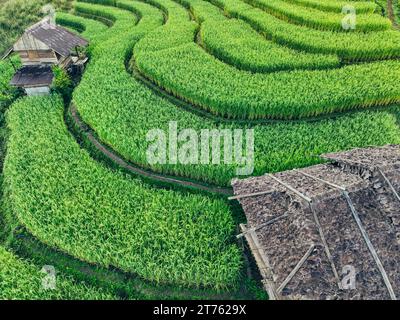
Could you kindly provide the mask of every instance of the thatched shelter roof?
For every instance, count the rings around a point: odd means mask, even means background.
[[[400,146],[389,145],[384,147],[376,148],[355,149],[350,151],[323,155],[331,163],[264,176],[232,181],[236,200],[240,201],[248,221],[247,225],[242,225],[243,232],[256,259],[265,287],[271,298],[280,299],[394,299],[400,296],[400,164]]]
[[[54,76],[51,66],[45,65],[31,65],[27,66],[22,66],[15,74],[11,80],[10,85],[20,87],[34,87],[51,86]]]

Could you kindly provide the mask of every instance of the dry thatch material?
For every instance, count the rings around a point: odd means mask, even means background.
[[[396,299],[400,294],[400,145],[389,145],[384,147],[359,149],[338,153],[323,155],[332,163],[242,180],[233,180],[232,185],[247,216],[248,224],[241,227],[255,257],[264,281],[264,286],[271,298],[280,299]],[[347,275],[350,269],[355,271],[355,288],[350,287]]]

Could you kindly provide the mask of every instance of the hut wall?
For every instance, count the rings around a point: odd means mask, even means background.
[[[25,88],[25,91],[28,96],[32,96],[49,95],[50,93],[50,88],[48,87],[33,87],[31,88]]]
[[[25,51],[20,51],[19,54],[23,65],[27,65],[46,64],[57,64],[58,60],[54,52],[50,50],[44,50],[36,51],[29,50]]]

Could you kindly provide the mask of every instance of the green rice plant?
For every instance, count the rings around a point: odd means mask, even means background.
[[[235,224],[225,202],[200,195],[185,195],[177,192],[158,189],[118,172],[112,172],[94,161],[76,144],[63,123],[63,104],[58,97],[23,98],[13,105],[7,117],[11,134],[5,169],[6,182],[13,210],[22,224],[41,241],[87,262],[116,267],[155,282],[189,286],[229,287],[237,282],[242,264],[238,248],[231,242]],[[153,75],[159,82],[173,79],[165,60],[170,57],[170,67],[176,67],[176,78],[187,72],[184,79],[195,76],[214,82],[213,91],[220,90],[220,69],[229,77],[234,89],[237,82],[253,78],[254,89],[268,76],[268,80],[276,80],[278,75],[251,75],[245,72],[225,73],[230,66],[216,67],[215,61],[193,42],[198,26],[189,20],[187,12],[178,5],[166,0],[147,0],[168,13],[169,19],[166,26],[161,26],[164,20],[161,11],[145,4],[127,1],[118,1],[113,4],[125,10],[78,2],[76,13],[91,16],[102,16],[114,22],[110,29],[91,30],[91,62],[72,98],[82,117],[96,132],[101,139],[131,161],[147,167],[145,135],[153,128],[166,129],[169,121],[179,121],[179,128],[207,129],[220,128],[250,128],[246,125],[219,123],[190,114],[156,95],[128,74],[124,66],[135,45],[138,54],[135,58],[142,59],[156,71]],[[314,164],[320,161],[315,156],[323,152],[336,151],[358,146],[400,143],[394,108],[387,111],[366,111],[337,118],[311,122],[278,123],[252,126],[255,130],[256,152],[255,174]],[[153,165],[153,170],[225,185],[234,177],[235,165]],[[289,99],[293,98],[292,90],[296,82],[306,81],[313,89],[322,90],[329,81],[333,82],[330,88],[334,101],[333,91],[343,89],[329,71],[309,72],[308,76],[303,72],[281,72],[282,84],[288,84]],[[397,76],[398,68],[397,61],[366,65],[364,69],[357,66],[343,68],[341,81],[347,81],[346,72],[356,74],[356,79],[350,85],[388,71],[387,77]],[[372,83],[377,91],[376,97],[397,92],[393,88],[385,92],[386,79],[381,78]],[[64,23],[83,31],[86,19],[64,16]],[[318,112],[319,95],[309,102],[307,112]],[[351,93],[341,95],[350,101],[361,98],[365,93]],[[197,73],[200,66],[211,67],[209,74]],[[209,90],[211,84],[196,82],[201,90]],[[318,86],[314,77],[317,72],[324,82]],[[179,94],[190,97],[191,91],[184,92],[180,86]],[[186,69],[180,64],[191,63]],[[161,64],[160,68],[152,66],[157,62]],[[198,17],[206,17],[202,10]],[[372,95],[367,85],[368,98]],[[368,77],[360,78],[363,71]],[[307,88],[305,84],[295,90]],[[193,89],[195,83],[185,88]],[[343,110],[335,105],[332,109]],[[149,63],[150,58],[159,59]],[[249,78],[240,78],[244,73]]]
[[[85,155],[85,160],[81,168],[87,175],[93,182],[93,186],[79,187],[82,190],[89,190],[89,196],[86,191],[83,196],[86,200],[92,193],[92,196],[107,195],[104,199],[93,204],[93,206],[87,203],[81,204],[83,199],[76,199],[76,204],[78,204],[82,211],[82,219],[86,220],[88,212],[98,207],[98,213],[105,214],[104,219],[100,224],[109,226],[111,234],[111,238],[104,243],[104,238],[99,233],[98,244],[93,243],[93,232],[88,232],[86,236],[81,231],[70,239],[55,239],[54,235],[47,238],[53,238],[52,243],[39,231],[33,233],[32,228],[27,228],[42,241],[49,244],[63,249],[73,255],[90,262],[97,262],[106,266],[111,265],[117,266],[126,271],[135,272],[147,279],[162,282],[169,282],[184,285],[205,285],[218,287],[227,286],[234,283],[241,265],[240,260],[240,256],[236,247],[225,242],[230,239],[230,234],[233,230],[233,222],[230,216],[229,210],[224,203],[199,196],[182,196],[177,193],[171,192],[165,192],[165,198],[161,199],[164,192],[159,190],[154,190],[148,187],[144,186],[136,180],[132,180],[125,177],[115,176],[116,179],[125,186],[110,185],[108,191],[96,191],[92,189],[94,185],[98,186],[100,181],[107,181],[112,175],[106,170],[100,166],[95,166],[93,161],[90,160],[91,165],[88,166],[89,156],[81,150],[80,152]],[[115,15],[115,23],[112,29],[113,33],[106,31],[102,36],[109,39],[106,44],[99,40],[93,51],[93,60],[87,72],[99,65],[100,61],[96,59],[98,53],[109,51],[111,47],[118,52],[122,53],[119,65],[125,73],[123,63],[124,57],[129,46],[130,35],[134,35],[136,26],[132,28],[132,16],[119,9],[106,8],[106,10],[116,15],[119,14],[120,21]],[[196,245],[196,248],[190,252],[185,249],[186,245],[182,241],[174,250],[175,242],[171,237],[171,242],[162,243],[143,236],[149,232],[136,227],[143,225],[143,219],[153,225],[154,236],[161,241],[161,236],[168,230],[160,225],[160,228],[153,224],[153,218],[159,221],[163,220],[168,224],[172,224],[168,228],[170,232],[175,233],[172,220],[177,222],[176,227],[182,231],[176,233],[176,237],[182,238],[180,232],[184,232],[198,239],[206,239],[206,234],[201,235],[202,221],[206,224],[213,240],[205,245]],[[69,144],[75,145],[62,123],[62,110],[61,106],[55,106],[47,101],[39,102],[40,100],[28,100],[20,103],[25,105],[25,111],[15,112],[11,111],[9,119],[16,119],[27,113],[25,112],[31,108],[27,105],[34,104],[40,110],[53,111],[54,115],[38,115],[39,118],[48,122],[51,117],[59,122],[58,127],[52,120],[48,125],[49,128],[43,129],[42,133],[49,129],[58,130],[62,127],[62,133],[65,138],[68,138]],[[77,162],[70,158],[65,160],[64,164],[68,164],[68,167],[61,168],[58,172],[48,166],[48,173],[54,175],[54,179],[59,179],[61,171],[66,173],[78,181],[84,181],[88,178],[84,178],[74,170],[70,169],[76,167]],[[148,16],[143,13],[143,18],[137,27],[145,28],[154,28],[154,21],[157,21],[157,17],[163,18],[156,9],[154,10],[144,4],[142,9],[146,8],[153,15]],[[109,63],[116,58],[112,55],[107,55],[109,68],[98,76],[119,76],[118,70],[113,69],[117,64]],[[43,143],[43,147],[48,150],[49,156],[55,155],[56,159],[65,154],[72,155],[74,152],[70,148],[58,155],[47,143]],[[209,229],[209,224],[215,224],[215,222],[206,222],[209,218],[219,220],[225,231],[221,230],[215,234],[214,231]],[[214,262],[204,260],[205,256],[202,252],[207,248],[209,253],[214,256],[212,247],[214,246],[218,254],[218,259]],[[220,271],[224,274],[218,275],[219,279],[210,279],[218,274],[212,275],[213,270],[219,269],[216,265],[225,259],[231,260],[225,263],[230,267],[221,267]],[[56,134],[50,133],[48,137],[56,145],[60,145],[62,140],[61,134]],[[64,210],[63,205],[69,203],[64,209],[69,211],[73,205],[70,200],[66,200],[58,208],[60,215],[64,215],[67,212],[61,213]],[[103,8],[91,5],[81,4],[78,10],[82,10],[86,12],[90,9],[95,10],[99,10]],[[75,241],[72,245],[71,241],[74,237],[82,239],[86,238],[88,243],[83,242],[81,248],[77,247]],[[132,240],[133,238],[142,239],[146,242],[139,245],[138,250],[133,249],[132,245],[136,247]],[[157,217],[150,214],[158,203],[162,203],[165,210],[156,210]],[[52,185],[57,188],[57,199],[59,199],[61,190],[58,182],[50,183],[51,179],[49,181],[48,187]],[[185,225],[184,219],[188,223],[193,223],[199,231],[190,231]],[[125,229],[130,236],[122,235],[112,236],[119,229]],[[112,87],[115,94],[119,95],[124,92],[124,87]],[[55,162],[50,159],[42,160],[50,166],[52,162],[55,167],[59,167],[60,163],[56,160]],[[151,261],[138,260],[138,257],[145,257],[152,252],[154,255]],[[132,188],[137,188],[137,192],[144,187],[144,189],[140,196],[136,199]],[[10,142],[9,158],[12,158],[13,151],[12,142]],[[132,212],[137,213],[137,218],[142,220],[142,222],[135,222]],[[171,201],[176,207],[168,207],[168,197],[172,197]],[[124,196],[119,195],[121,190],[126,190],[126,200],[122,200]],[[89,173],[90,167],[95,167],[101,171]],[[166,265],[172,262],[170,271],[164,272]],[[122,221],[124,228],[117,227],[118,221]],[[13,176],[10,171],[6,169],[6,177]],[[148,198],[145,194],[149,192],[153,194],[152,199]],[[206,279],[199,273],[204,272],[209,274]],[[128,44],[118,41],[127,37]],[[71,218],[71,229],[73,223],[76,227],[76,220]],[[44,126],[38,123],[38,128],[32,130],[37,131]],[[117,39],[110,38],[110,34],[118,35]],[[117,206],[110,202],[113,197],[115,199]],[[132,225],[133,230],[129,231],[129,225],[127,228],[127,223]],[[14,170],[15,173],[22,172],[21,168]],[[174,268],[172,264],[178,264],[182,267]],[[194,265],[191,270],[187,269],[189,264]],[[99,243],[103,243],[103,249],[98,247]],[[11,132],[17,132],[18,130],[13,129],[11,124]],[[45,141],[36,137],[34,141]],[[16,196],[16,192],[12,192],[13,188],[11,188],[11,194]],[[86,222],[80,226],[86,229]],[[27,150],[27,154],[31,154],[33,150]],[[43,194],[44,202],[48,195]],[[129,29],[131,33],[121,32]],[[29,217],[25,220],[21,219],[22,222],[29,221]],[[69,188],[64,192],[67,197]],[[21,125],[26,119],[20,119]],[[186,266],[180,262],[186,260]],[[139,35],[144,30],[137,30]],[[115,239],[116,243],[115,246],[111,244]],[[86,248],[91,243],[93,248]],[[192,211],[196,218],[190,216]],[[39,225],[31,221],[35,227]],[[61,180],[65,181],[64,173]],[[33,187],[35,187],[30,182],[26,182]],[[209,209],[203,207],[206,203]],[[63,224],[62,228],[69,228]],[[9,120],[10,123],[15,123],[13,120]],[[37,146],[32,148],[38,151]],[[189,254],[190,258],[183,256]],[[208,265],[211,269],[206,271]],[[127,185],[133,185],[127,189]],[[15,202],[23,204],[19,200]],[[97,219],[103,219],[99,215]],[[114,218],[114,222],[108,220]],[[161,248],[161,252],[155,252]],[[174,253],[177,260],[174,261]],[[141,266],[146,270],[140,270]],[[58,105],[60,102],[52,103]],[[38,223],[43,226],[46,228],[44,224]],[[184,274],[180,273],[185,269]],[[32,112],[36,115],[36,110]],[[13,114],[18,116],[13,118]],[[44,168],[43,166],[38,164],[38,166]],[[109,193],[115,193],[115,196]],[[165,215],[163,218],[159,215]],[[142,217],[139,212],[143,213]],[[75,149],[79,149],[76,145]],[[61,198],[65,199],[61,194]],[[141,199],[140,203],[137,199]],[[189,199],[193,199],[193,203]],[[225,252],[220,256],[221,252]]]
[[[287,0],[286,2],[290,3],[294,3],[300,6],[308,7],[328,12],[332,12],[341,13],[343,8],[348,5],[354,6],[357,14],[374,13],[377,9],[377,4],[371,1],[353,1],[333,0],[329,1],[321,0]]]
[[[33,264],[29,261],[22,260],[6,249],[0,246],[0,300],[113,300],[117,298],[103,290],[75,282],[72,278],[56,272],[56,286],[54,290],[47,290],[42,287],[42,282],[46,274],[41,272],[41,268]]]
[[[20,66],[20,61],[18,57],[13,57],[9,59],[11,60],[6,60],[0,61],[0,124],[3,124],[3,115],[5,108],[9,106],[19,95],[19,91],[15,88],[10,86],[10,81],[15,72],[14,67],[17,68]]]
[[[51,2],[56,8],[65,12],[68,12],[72,10],[74,2],[74,0],[51,0]]]
[[[111,146],[120,154],[132,162],[157,172],[189,178],[225,186],[230,185],[230,180],[236,176],[236,166],[231,164],[209,165],[156,164],[151,165],[147,162],[146,153],[148,146],[145,142],[147,132],[152,129],[159,129],[167,131],[169,122],[178,120],[178,129],[192,128],[198,131],[205,129],[245,129],[250,127],[242,124],[223,124],[190,113],[161,98],[126,72],[124,64],[128,49],[120,44],[135,38],[124,31],[122,25],[118,32],[108,34],[108,41],[119,45],[105,45],[94,51],[91,62],[79,86],[75,91],[73,100],[84,121],[94,129],[102,141]],[[399,142],[395,116],[388,112],[373,112],[366,111],[334,119],[313,122],[275,123],[253,126],[255,133],[255,175],[301,167],[321,162],[316,156],[325,152],[344,150],[355,146],[378,145]],[[141,47],[145,47],[145,51],[155,51],[164,49],[171,45],[178,47],[194,38],[196,26],[186,20],[178,25],[169,22],[166,27],[162,27],[148,34],[140,43]],[[163,5],[168,6],[169,2],[162,0]],[[171,32],[165,33],[168,27]],[[116,24],[113,28],[121,26]]]
[[[242,264],[239,249],[231,240],[234,229],[234,222],[229,209],[225,201],[203,196],[157,189],[121,173],[110,171],[90,158],[87,152],[81,149],[67,130],[63,120],[63,104],[60,98],[52,96],[24,98],[13,104],[8,114],[8,124],[11,132],[4,169],[5,183],[11,207],[21,224],[40,241],[84,261],[108,267],[113,266],[156,283],[165,283],[183,286],[207,286],[217,288],[233,287],[237,282]]]
[[[223,15],[221,10],[217,7],[208,2],[200,0],[174,0],[189,11],[194,19],[196,21],[200,23],[204,22],[206,20],[216,20],[223,21],[227,19]],[[173,11],[176,9],[168,5],[167,11]]]
[[[115,7],[117,2],[116,0],[79,0],[79,2],[83,2],[95,4],[100,5]]]
[[[280,19],[293,23],[310,27],[315,29],[342,32],[347,31],[342,26],[342,21],[346,14],[331,12],[325,12],[315,9],[309,7],[307,8],[283,1],[279,0],[244,0],[244,1],[265,11],[275,16]],[[387,30],[391,28],[391,24],[390,20],[377,14],[366,14],[358,13],[356,17],[356,24],[355,29],[350,29],[350,31],[361,32],[370,32]]]
[[[228,19],[223,15],[222,11],[210,3],[199,0],[179,0],[180,3],[189,9],[195,18],[201,25],[200,33],[198,38],[205,49],[224,62],[231,64],[241,69],[256,72],[266,72],[296,69],[319,69],[337,67],[340,63],[338,57],[305,53],[297,51],[278,45],[271,41],[267,41],[249,26],[241,21],[234,19]],[[153,43],[158,41],[154,38]]]
[[[270,41],[265,41],[265,38],[260,35],[244,22],[235,19],[229,20],[208,20],[202,23],[200,34],[202,44],[206,50],[219,59],[241,69],[256,72],[269,72],[299,69],[320,69],[338,67],[340,64],[338,57],[334,56],[318,54],[310,54],[297,51],[278,45]]]
[[[12,56],[11,61],[0,61],[0,183],[2,178],[1,176],[6,147],[7,131],[5,128],[5,113],[9,105],[18,97],[20,93],[17,89],[10,86],[9,83],[14,73],[14,69],[12,63],[18,68],[20,64],[19,58],[13,57]],[[2,227],[2,220],[0,216],[0,231]],[[0,236],[1,239],[1,233]]]
[[[282,45],[295,49],[314,53],[335,54],[345,61],[371,61],[385,59],[400,58],[400,33],[394,30],[366,33],[341,33],[329,31],[321,31],[302,26],[291,24],[277,18],[259,9],[237,0],[206,0],[218,6],[231,16],[245,21],[267,38]]]
[[[260,74],[256,75],[240,71],[217,60],[205,52],[191,41],[184,43],[186,39],[194,38],[193,29],[188,28],[186,24],[171,24],[154,32],[143,39],[135,46],[134,55],[138,69],[158,85],[177,96],[206,110],[225,117],[255,119],[262,118],[289,119],[307,117],[374,105],[386,105],[400,101],[399,90],[395,79],[399,76],[399,61],[382,62],[366,65],[355,65],[327,71],[297,71],[264,75]],[[159,47],[159,51],[149,50],[149,44],[156,43],[157,36],[166,46]],[[178,28],[180,37],[176,36]],[[170,49],[166,48],[171,41]]]
[[[97,21],[90,19],[86,19],[81,17],[66,13],[62,12],[58,12],[56,16],[56,22],[62,26],[71,28],[82,34],[83,37],[87,39],[91,42],[94,41],[97,36],[107,30],[107,26]]]
[[[115,44],[118,48],[132,48],[133,44],[145,34],[152,30],[153,30],[162,25],[164,18],[161,12],[145,3],[138,2],[134,2],[127,0],[120,0],[115,4],[119,7],[123,7],[124,11],[118,8],[79,2],[75,4],[75,10],[78,14],[82,14],[97,17],[103,17],[116,23],[106,32],[102,32],[96,39],[99,43],[98,50],[103,50]],[[120,39],[127,34],[118,34],[121,32],[125,32],[129,31],[132,38],[126,41],[119,42],[114,40],[120,37]],[[97,0],[90,0],[93,2]],[[109,60],[112,61],[111,57]]]
[[[180,24],[170,24],[147,36],[135,46],[134,53],[137,68],[155,83],[176,96],[212,113],[230,118],[247,119],[269,118],[278,119],[290,119],[308,117],[377,105],[387,105],[400,101],[400,92],[396,80],[400,74],[400,62],[392,61],[346,66],[340,69],[311,71],[295,71],[284,73],[254,75],[249,73],[240,71],[215,59],[193,43],[194,29],[187,28],[187,22]],[[161,40],[162,46],[157,43],[157,37]],[[191,3],[194,13],[196,7]],[[153,42],[158,44],[152,47]]]
[[[85,121],[95,130],[102,140],[130,161],[157,172],[194,179],[223,186],[228,186],[232,178],[236,177],[235,165],[225,164],[215,165],[149,164],[145,155],[149,145],[146,141],[146,133],[152,129],[160,129],[167,133],[169,121],[178,121],[178,130],[189,128],[194,129],[198,132],[203,129],[245,129],[249,126],[236,124],[219,124],[215,122],[187,112],[158,97],[140,83],[133,82],[129,75],[122,77],[115,83],[120,90],[116,90],[105,85],[110,79],[105,76],[97,77],[93,73],[83,81],[73,97]],[[252,126],[255,131],[255,168],[254,175],[261,175],[267,172],[274,172],[312,165],[321,161],[316,157],[322,153],[349,149],[356,146],[377,145],[400,142],[396,122],[396,117],[389,112],[366,111],[334,119],[311,122],[279,123]]]
[[[144,2],[149,4],[155,7],[160,9],[167,17],[167,24],[171,24],[170,23],[174,24],[181,21],[190,20],[190,16],[187,10],[177,3],[174,2],[169,0],[164,1],[152,0],[143,0]]]
[[[120,11],[112,7],[106,7],[99,5],[92,4],[97,0],[82,0],[84,1],[77,2],[74,7],[75,12],[79,15],[85,15],[100,21],[103,19],[110,22],[115,23],[121,15]],[[131,21],[133,25],[136,25],[139,17],[135,16]]]
[[[282,73],[264,74],[252,74],[238,70],[217,60],[205,52],[193,42],[180,46],[153,52],[143,51],[140,42],[135,48],[136,64],[140,71],[158,85],[182,99],[187,101],[214,114],[236,119],[258,119],[262,118],[283,119],[295,119],[315,116],[359,108],[365,108],[377,105],[387,105],[400,101],[400,91],[397,80],[400,76],[400,61],[389,61],[347,66],[339,69],[311,71],[294,71]],[[163,35],[168,38],[174,35]]]

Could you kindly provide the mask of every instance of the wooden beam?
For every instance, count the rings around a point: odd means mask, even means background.
[[[273,190],[267,190],[269,191],[265,191],[253,193],[238,195],[229,197],[228,200],[236,200],[244,198],[253,197],[268,194],[273,192]]]
[[[262,278],[263,278],[262,282],[266,291],[267,291],[270,300],[275,300],[280,299],[280,295],[276,291],[275,286],[272,280],[273,276],[272,271],[270,267],[269,261],[260,245],[258,241],[257,236],[254,232],[248,232],[245,236],[260,272]],[[246,225],[240,223],[240,227],[243,232],[247,231]]]
[[[378,169],[378,171],[384,179],[389,186],[393,193],[397,199],[398,200],[400,201],[400,197],[396,190],[395,189],[393,185],[384,173],[378,168],[377,171]]]
[[[340,280],[339,275],[337,270],[331,253],[324,233],[319,219],[318,217],[313,203],[310,203],[309,206],[311,211],[313,215],[314,221],[317,227],[322,243],[324,247],[325,253],[328,259],[331,266],[331,268],[337,283],[339,289],[342,289],[342,285]]]
[[[279,216],[273,218],[264,223],[261,224],[253,228],[247,229],[248,230],[236,236],[237,239],[239,239],[246,235],[246,234],[250,232],[254,232],[264,227],[272,224],[284,218],[288,217],[288,213],[286,213]]]
[[[293,278],[297,273],[311,254],[315,247],[315,246],[313,243],[295,267],[287,277],[278,288],[277,291],[280,294],[282,291]]]
[[[388,276],[378,255],[366,231],[363,226],[358,214],[348,193],[344,190],[343,194],[351,210],[353,216],[369,250],[381,274],[390,296],[392,300],[398,300],[393,289],[390,281]]]
[[[312,199],[305,195],[288,184],[277,178],[271,174],[267,174],[267,175],[289,190],[293,192],[300,197],[306,201],[310,203],[311,201],[312,203]]]
[[[337,189],[339,189],[343,191],[346,191],[346,188],[324,180],[309,174],[299,170],[296,169],[293,171],[298,172],[305,176],[315,180],[316,181],[323,183]]]

